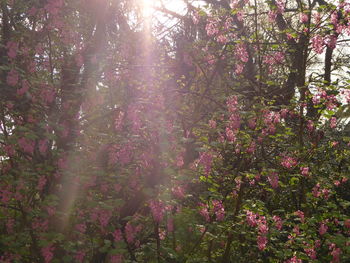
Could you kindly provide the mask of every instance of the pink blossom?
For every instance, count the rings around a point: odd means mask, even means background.
[[[244,63],[248,62],[249,56],[248,58],[248,53],[246,47],[247,46],[243,43],[238,43],[235,48],[235,55],[236,59],[237,59]]]
[[[248,225],[252,227],[258,226],[257,225],[257,217],[258,215],[248,210],[246,212],[246,220]]]
[[[285,263],[302,263],[302,260],[298,258],[295,256],[293,256],[293,257],[286,261]]]
[[[320,235],[324,235],[328,230],[328,226],[324,223],[321,223],[319,227],[319,233]]]
[[[109,221],[112,216],[112,212],[108,210],[103,210],[105,211],[101,211],[100,210],[98,219],[102,228],[104,228],[108,225]]]
[[[236,63],[235,69],[235,73],[238,75],[242,73],[245,67],[243,63],[238,63],[237,65]]]
[[[119,242],[123,240],[123,238],[122,233],[120,229],[116,229],[113,233],[114,240],[115,242]]]
[[[47,246],[42,248],[41,251],[42,256],[44,257],[45,263],[47,263],[51,262],[51,261],[53,257],[53,252],[55,248],[51,245],[49,245]]]
[[[315,36],[311,39],[312,43],[312,47],[315,52],[319,54],[322,54],[324,49],[324,41],[322,36],[318,35]]]
[[[314,260],[318,257],[316,257],[316,252],[314,247],[306,247],[308,248],[304,248],[305,253],[310,257],[310,259]]]
[[[278,13],[282,14],[284,12],[285,8],[285,0],[276,0],[276,4],[278,12]]]
[[[281,230],[283,225],[283,223],[282,219],[278,216],[273,216],[273,219],[275,223],[276,228],[279,230]]]
[[[295,215],[296,215],[300,218],[301,222],[301,223],[305,223],[305,219],[304,212],[303,212],[299,210],[297,210],[296,212],[295,210]]]
[[[237,8],[239,3],[239,0],[231,0],[230,3],[230,7],[233,9]]]
[[[341,249],[336,247],[337,246],[333,243],[331,243],[329,247],[329,251],[330,249],[331,251],[330,255],[331,254],[333,258],[331,262],[332,263],[340,262]]]
[[[241,10],[236,13],[237,19],[239,21],[243,21],[244,16],[244,12],[245,11]]]
[[[300,170],[301,170],[301,174],[306,177],[310,176],[309,175],[309,167],[301,167]]]
[[[233,142],[237,141],[236,140],[236,137],[233,131],[228,127],[227,126],[225,130],[226,132],[226,136],[228,141]]]
[[[264,250],[266,247],[268,241],[266,236],[264,235],[259,235],[257,238],[257,242],[259,250]]]
[[[228,41],[228,40],[227,36],[226,36],[222,34],[218,36],[217,37],[217,42],[222,44],[226,44]]]
[[[199,163],[203,165],[204,167],[206,177],[207,175],[208,177],[211,170],[213,159],[213,155],[209,152],[200,153]]]
[[[213,36],[218,34],[219,32],[218,26],[219,28],[218,21],[216,19],[210,18],[209,18],[205,28],[208,36]]]
[[[230,115],[229,120],[228,127],[233,130],[236,131],[240,128],[241,124],[241,119],[239,115],[237,114],[239,113],[234,113]]]
[[[337,120],[336,117],[331,117],[330,122],[330,126],[332,129],[336,128],[337,124]]]
[[[217,125],[215,120],[211,120],[213,119],[209,120],[209,127],[213,129],[215,129]]]
[[[290,169],[297,165],[297,160],[295,158],[288,156],[284,156],[281,162],[281,165],[286,168],[289,169]]]
[[[331,14],[331,23],[336,26],[337,26],[338,22],[338,13],[339,12],[335,11]]]
[[[199,213],[204,217],[207,222],[210,222],[210,217],[208,205],[201,203],[200,204],[201,209]]]
[[[309,19],[308,15],[305,13],[301,13],[300,16],[300,22],[303,23],[307,23]]]
[[[159,201],[152,200],[149,204],[152,214],[154,220],[158,223],[160,223],[163,219],[165,210],[163,202]]]
[[[324,43],[329,47],[333,49],[336,47],[337,41],[337,37],[333,35],[327,35],[324,39]]]
[[[212,201],[213,207],[213,209],[216,216],[216,218],[218,221],[222,221],[224,219],[225,215],[225,211],[224,207],[222,203],[223,202],[218,200],[214,200]]]
[[[238,97],[236,96],[232,96],[228,98],[226,104],[229,112],[231,113],[235,113],[238,109]]]
[[[135,227],[129,222],[128,222],[125,227],[125,231],[126,239],[129,244],[134,243],[136,234],[141,230],[141,227],[139,226]]]

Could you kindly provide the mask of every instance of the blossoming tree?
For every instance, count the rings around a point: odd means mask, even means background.
[[[183,1],[186,13],[171,10],[161,1],[154,1],[154,20],[143,16],[141,1],[85,0],[6,1],[1,2],[0,72],[1,76],[0,125],[0,252],[0,262],[309,262],[348,262],[350,258],[349,238],[350,232],[349,159],[348,111],[349,93],[347,37],[350,33],[350,3],[346,1],[282,1],[223,0]],[[171,26],[164,20],[168,15],[175,24]]]

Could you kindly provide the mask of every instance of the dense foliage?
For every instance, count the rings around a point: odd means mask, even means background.
[[[120,0],[0,0],[0,201],[0,262],[223,262],[350,262],[350,184],[349,69],[350,1],[300,0],[232,0],[178,1],[179,10],[169,9],[170,2],[152,1]]]

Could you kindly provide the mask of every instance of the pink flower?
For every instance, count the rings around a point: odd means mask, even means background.
[[[53,252],[55,248],[51,245],[49,245],[41,249],[41,253],[44,258],[45,262],[46,263],[52,262],[51,261],[53,257]]]
[[[199,163],[203,165],[205,170],[205,175],[208,177],[211,170],[213,159],[213,158],[212,154],[208,152],[203,152],[205,153],[200,153]]]
[[[224,219],[225,215],[225,211],[224,207],[222,203],[222,201],[214,200],[213,199],[212,203],[214,207],[213,209],[216,216],[216,218],[218,221],[222,221]]]
[[[236,59],[237,59],[244,63],[248,62],[249,56],[248,58],[248,53],[246,47],[247,46],[243,43],[240,43],[236,45],[235,50],[235,55]]]
[[[275,223],[276,228],[279,230],[281,230],[283,225],[283,223],[282,219],[278,216],[273,216],[273,219]]]
[[[163,219],[165,210],[163,202],[159,201],[151,200],[149,206],[150,206],[153,218],[157,223],[160,223]]]
[[[331,254],[333,258],[331,262],[332,263],[340,262],[341,249],[336,247],[336,246],[333,242],[331,245],[330,243],[329,249],[332,250],[330,254]]]
[[[199,211],[200,215],[202,215],[208,223],[209,221],[210,223],[210,216],[208,208],[208,205],[201,203],[200,204],[201,210]]]
[[[120,229],[116,229],[113,233],[113,235],[115,242],[118,242],[123,240],[123,238],[122,233]]]
[[[330,122],[330,126],[332,129],[336,128],[337,124],[337,120],[336,117],[331,117]]]
[[[303,212],[299,210],[296,210],[294,214],[298,216],[300,219],[302,224],[303,222],[304,224],[305,220],[304,212]]]
[[[324,39],[324,43],[329,47],[333,49],[336,47],[337,41],[337,37],[333,35],[327,35]]]
[[[307,14],[305,13],[301,13],[300,16],[300,22],[303,23],[307,23],[309,19]]]
[[[309,167],[301,167],[300,170],[301,170],[301,174],[306,177],[310,176],[309,175]]]
[[[295,158],[288,156],[284,156],[281,163],[282,166],[288,169],[292,168],[297,165],[297,160]]]
[[[324,49],[324,41],[322,36],[318,35],[315,36],[311,39],[312,43],[312,47],[315,52],[319,54],[322,54]]]
[[[276,2],[278,13],[283,13],[285,9],[285,0],[276,0]]]
[[[328,226],[324,223],[321,223],[319,227],[319,233],[320,235],[324,235],[328,230]]]
[[[314,247],[307,247],[309,248],[304,248],[305,253],[310,257],[310,259],[316,260],[314,259],[318,258],[316,256],[316,252]]]
[[[248,225],[252,227],[258,226],[257,225],[257,214],[255,214],[252,212],[248,210],[246,212],[246,220]]]
[[[209,120],[209,127],[213,129],[215,129],[217,126],[217,124],[215,120]]]
[[[264,250],[266,247],[268,241],[266,236],[264,235],[259,235],[257,238],[257,242],[259,250]]]
[[[213,36],[218,34],[219,32],[219,28],[218,30],[219,24],[218,26],[218,21],[214,20],[216,19],[210,18],[209,18],[205,28],[208,36]]]
[[[105,211],[100,211],[99,213],[99,217],[98,217],[101,227],[104,228],[108,225],[109,221],[112,216],[112,212],[108,210],[103,210]]]
[[[226,136],[228,141],[233,142],[237,141],[236,140],[236,137],[233,131],[228,127],[227,126],[225,130],[226,132]]]
[[[229,41],[228,40],[227,36],[226,36],[222,34],[217,37],[217,42],[224,44],[225,44]]]
[[[129,222],[128,222],[125,227],[125,233],[127,241],[129,244],[134,243],[135,237],[137,233],[141,230],[141,227],[139,226],[135,227]]]
[[[302,263],[302,260],[297,258],[298,257],[294,256],[292,258],[286,261],[286,263]]]

